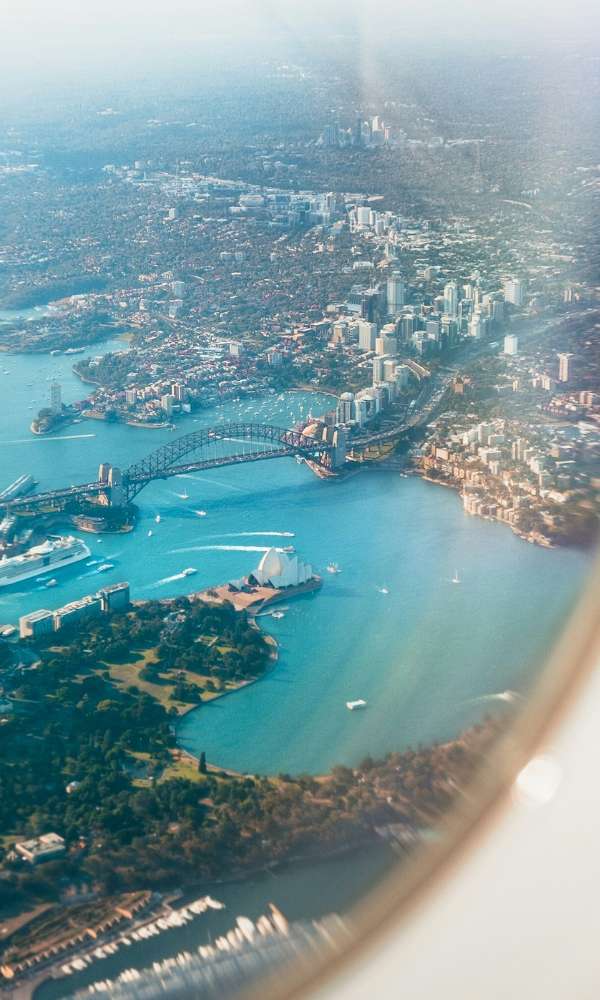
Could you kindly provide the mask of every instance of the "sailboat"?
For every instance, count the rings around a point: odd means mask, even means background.
[[[451,582],[454,584],[460,584],[461,582],[458,572],[457,568],[454,573],[454,575]]]

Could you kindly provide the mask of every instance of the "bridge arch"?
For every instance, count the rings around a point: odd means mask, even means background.
[[[294,455],[310,459],[325,468],[335,468],[338,447],[335,443],[324,441],[294,429],[286,429],[269,424],[234,422],[201,429],[187,434],[160,446],[140,461],[133,464],[123,471],[123,486],[129,502],[152,480],[201,469]],[[218,445],[229,441],[256,446],[255,450],[225,450],[211,458],[205,457],[208,450],[218,451]],[[189,461],[190,455],[199,454],[197,459]]]
[[[343,428],[327,428],[326,440],[306,434],[296,429],[286,429],[269,424],[232,422],[198,430],[173,439],[157,448],[143,459],[134,463],[123,471],[107,463],[102,463],[96,480],[75,486],[38,493],[12,500],[3,505],[3,510],[26,514],[42,511],[54,513],[80,501],[104,496],[108,505],[121,506],[132,501],[149,482],[187,472],[295,455],[308,459],[324,469],[333,470],[343,465],[346,459],[346,446]],[[244,448],[225,448],[225,442],[239,442]]]

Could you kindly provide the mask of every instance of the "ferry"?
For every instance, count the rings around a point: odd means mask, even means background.
[[[46,587],[52,587],[56,586],[58,582],[56,578],[51,578],[45,583]]]
[[[104,572],[114,568],[114,563],[110,562],[105,562],[98,566],[98,568],[97,572]]]
[[[362,699],[355,700],[346,702],[346,707],[351,711],[359,709],[363,709],[367,707],[367,702]]]
[[[207,516],[207,512],[203,510],[196,510],[195,512],[199,517],[203,517]]]
[[[329,573],[333,574],[337,574],[341,572],[341,571],[337,563],[332,562],[328,564],[326,568]]]
[[[187,577],[193,575],[197,573],[197,569],[193,567],[188,567],[182,571],[182,576]]]
[[[287,545],[283,547],[282,548],[282,552],[289,554],[293,554],[295,551],[295,549],[293,545]]]
[[[39,575],[45,571],[51,569],[55,570],[78,562],[91,556],[91,551],[83,541],[73,536],[50,536],[41,544],[33,547],[19,555],[11,557],[4,557],[0,562],[0,587],[8,586]]]

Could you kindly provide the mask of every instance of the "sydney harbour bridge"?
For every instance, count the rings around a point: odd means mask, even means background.
[[[163,445],[123,470],[107,462],[100,465],[97,479],[87,483],[17,498],[2,505],[4,510],[17,514],[51,513],[75,507],[87,501],[110,507],[126,507],[152,481],[209,469],[290,456],[310,462],[316,469],[332,474],[346,463],[346,445],[344,430],[338,427],[322,427],[318,436],[262,423],[228,423],[188,433]]]

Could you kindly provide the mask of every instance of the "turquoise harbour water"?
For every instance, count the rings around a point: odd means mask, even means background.
[[[97,559],[116,563],[106,574],[80,564],[63,571],[52,591],[33,581],[0,593],[0,622],[15,622],[20,614],[41,607],[55,607],[93,591],[104,583],[129,580],[134,599],[170,597],[236,578],[252,570],[269,544],[290,544],[324,576],[321,592],[287,603],[283,620],[259,619],[281,646],[278,665],[259,683],[190,713],[178,724],[181,745],[225,767],[252,773],[322,772],[335,763],[354,764],[364,757],[453,736],[498,704],[497,695],[507,690],[525,693],[578,596],[590,559],[577,550],[542,550],[515,537],[507,527],[465,516],[457,493],[419,480],[381,471],[359,472],[339,481],[322,481],[290,458],[223,469],[152,484],[139,496],[140,522],[131,535],[84,536]],[[102,459],[124,466],[180,433],[234,418],[259,419],[286,426],[311,409],[317,414],[331,404],[325,397],[300,393],[225,404],[180,421],[175,432],[141,430],[87,420],[46,438],[33,437],[27,428],[33,415],[47,400],[51,378],[60,380],[67,403],[87,393],[70,369],[75,357],[0,355],[0,488],[24,472],[33,472],[43,488],[90,480]],[[361,697],[369,702],[367,711],[350,713],[344,703]],[[338,563],[342,572],[335,576],[324,571],[330,560]],[[178,574],[187,566],[197,567],[197,575],[184,579]],[[456,569],[462,584],[450,583]]]

